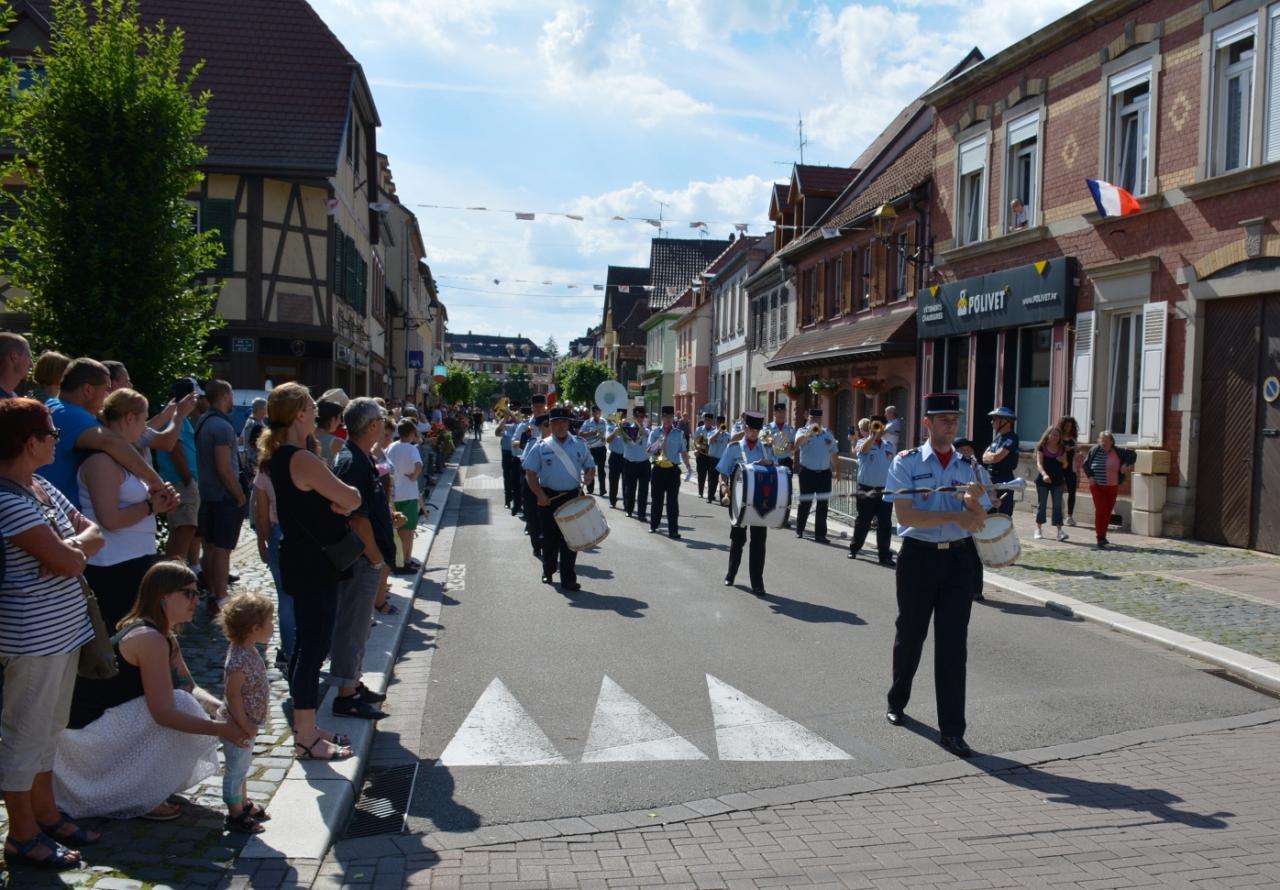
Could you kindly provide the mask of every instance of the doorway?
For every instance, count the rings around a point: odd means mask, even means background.
[[[990,412],[996,407],[996,399],[999,333],[994,331],[985,331],[977,333],[977,350],[975,358],[974,417],[972,436],[976,453],[980,454],[990,445],[992,437],[990,425],[985,421]]]

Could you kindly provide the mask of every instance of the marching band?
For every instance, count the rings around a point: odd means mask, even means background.
[[[810,513],[814,515],[814,541],[826,544],[828,505],[840,473],[836,437],[824,426],[822,409],[810,409],[806,426],[798,431],[787,423],[785,404],[774,404],[774,420],[766,425],[763,413],[745,410],[730,430],[725,417],[705,411],[690,438],[677,423],[673,406],[663,406],[659,425],[650,425],[645,408],[615,409],[606,417],[598,404],[574,435],[569,426],[574,414],[562,407],[546,411],[546,397],[534,395],[531,406],[501,405],[496,428],[502,451],[504,501],[514,516],[522,514],[543,582],[551,584],[559,573],[561,590],[577,591],[576,554],[599,544],[608,534],[608,526],[592,495],[596,494],[616,509],[620,488],[624,512],[659,532],[665,514],[668,537],[679,541],[679,499],[682,466],[687,480],[695,473],[688,452],[694,450],[699,498],[729,504],[730,545],[724,586],[734,586],[746,549],[751,593],[766,598],[764,576],[769,528],[788,527],[793,485],[798,487],[795,534],[802,539]],[[895,570],[899,612],[893,649],[893,676],[886,714],[889,723],[901,726],[929,625],[935,613],[938,652],[936,685],[942,746],[960,757],[972,755],[964,739],[964,683],[967,628],[971,601],[981,597],[982,564],[1003,565],[1018,555],[1017,536],[999,543],[1003,556],[991,556],[992,541],[1009,537],[1005,516],[989,517],[991,493],[1018,488],[1019,480],[995,485],[956,435],[960,404],[953,393],[924,396],[926,441],[919,447],[894,454],[882,416],[860,422],[854,454],[857,460],[856,517],[848,557],[856,558],[875,522],[878,562]],[[895,506],[902,547],[897,561],[890,549]]]

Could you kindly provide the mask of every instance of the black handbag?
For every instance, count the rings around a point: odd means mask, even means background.
[[[339,573],[345,572],[352,567],[365,551],[365,543],[354,530],[348,527],[347,533],[341,538],[330,544],[321,546],[322,551]]]

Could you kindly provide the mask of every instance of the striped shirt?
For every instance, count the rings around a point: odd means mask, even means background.
[[[56,487],[37,475],[32,482],[42,488],[53,506],[38,504],[30,498],[0,486],[0,531],[4,537],[6,571],[0,586],[0,656],[40,656],[62,654],[76,650],[92,638],[94,633],[77,577],[40,576],[40,562],[13,542],[14,537],[48,522],[45,514],[57,524],[59,536],[66,538],[75,534],[71,519],[74,508]]]

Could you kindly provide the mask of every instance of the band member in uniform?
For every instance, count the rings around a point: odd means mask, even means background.
[[[622,423],[625,419],[625,412],[620,411],[608,421],[606,428],[606,439],[608,454],[608,495],[611,507],[616,509],[618,500],[621,493],[622,478],[626,462],[624,455],[624,440],[621,433]]]
[[[749,562],[749,574],[752,593],[758,596],[766,595],[763,579],[768,528],[760,526],[740,527],[733,524],[730,531],[730,549],[728,570],[725,579],[725,586],[732,586],[741,562],[743,549],[750,534]],[[755,463],[769,465],[775,462],[775,454],[758,439],[764,423],[763,415],[756,412],[744,412],[744,434],[742,440],[729,444],[717,467],[717,472],[731,481],[734,469],[738,465]]]
[[[528,484],[524,474],[522,474],[522,502],[526,533],[530,538],[530,542],[535,558],[542,559],[540,517],[535,496]],[[522,450],[521,465],[528,452],[529,446],[535,444],[547,434],[548,422],[545,411],[545,396],[536,395],[532,397],[534,417],[524,428],[521,442]]]
[[[800,500],[796,516],[796,537],[802,538],[811,506],[816,501],[814,534],[816,542],[825,544],[830,542],[827,536],[827,519],[829,503],[833,487],[833,478],[839,478],[838,447],[834,436],[821,425],[823,412],[821,408],[810,408],[809,413],[809,425],[798,433],[794,442],[800,462],[799,479]]]
[[[555,574],[559,570],[562,589],[572,591],[581,589],[576,577],[576,553],[567,546],[560,528],[554,517],[555,510],[572,498],[580,495],[579,473],[588,493],[592,490],[596,465],[585,442],[569,433],[571,412],[564,408],[553,408],[549,414],[549,435],[535,443],[528,449],[523,464],[526,480],[535,497],[542,533],[542,583],[553,583]]]
[[[601,415],[601,407],[593,406],[590,418],[584,421],[578,431],[578,435],[587,445],[596,464],[596,477],[599,483],[599,494],[603,497],[607,495],[605,487],[606,480],[605,467],[607,448],[605,440],[606,424]]]
[[[719,462],[730,442],[730,435],[726,427],[724,415],[717,415],[715,419],[716,425],[709,437],[708,443],[709,449],[709,460],[706,499],[708,503],[716,503],[719,499],[719,489],[722,478],[717,468]]]
[[[990,503],[971,464],[962,459],[953,448],[959,420],[959,397],[951,392],[925,395],[923,424],[928,439],[922,446],[899,454],[893,461],[886,481],[886,490],[964,486],[963,492],[884,496],[894,503],[903,544],[896,572],[897,617],[892,664],[892,685],[888,694],[887,722],[901,726],[932,617],[935,635],[935,686],[941,745],[956,756],[969,757],[972,751],[964,740],[967,633],[974,584],[978,583],[979,559],[971,535],[983,526]]]
[[[1015,477],[1019,458],[1019,438],[1014,428],[1017,416],[1012,409],[1003,406],[989,413],[993,430],[993,440],[990,446],[982,455],[982,462],[989,472],[993,483],[1010,482]],[[997,511],[1011,517],[1014,509],[1014,498],[1012,492],[1004,492],[996,505]]]
[[[669,538],[680,540],[678,521],[679,514],[678,499],[681,478],[677,460],[682,463],[687,471],[691,471],[689,462],[687,441],[682,430],[674,426],[675,411],[673,406],[663,406],[661,426],[650,431],[648,442],[648,450],[653,459],[651,475],[652,508],[650,514],[650,533],[656,533],[659,528],[665,503]]]
[[[514,486],[513,499],[510,507],[512,516],[523,516],[524,500],[526,487],[521,467],[523,456],[523,450],[528,439],[526,434],[531,421],[531,412],[529,406],[521,406],[520,411],[522,418],[515,426],[512,435],[512,444],[511,453],[514,466]]]
[[[883,418],[875,417],[867,428],[866,434],[855,443],[854,452],[858,461],[857,480],[858,499],[856,503],[857,515],[848,558],[855,559],[867,537],[873,522],[875,523],[879,564],[892,567],[896,564],[890,547],[893,504],[882,496],[895,453],[893,445],[886,436],[887,424]]]
[[[703,412],[702,421],[695,429],[694,434],[695,464],[697,476],[699,498],[706,497],[706,482],[713,462],[710,456],[710,439],[716,432],[713,412]]]
[[[518,489],[519,465],[512,454],[512,440],[516,425],[512,417],[508,416],[500,420],[495,432],[500,438],[501,460],[503,473],[504,507],[511,508],[515,493]],[[510,406],[510,410],[515,410],[516,406]]]
[[[773,405],[773,420],[764,427],[763,437],[770,440],[776,463],[792,472],[794,467],[794,459],[795,430],[787,421],[787,407],[785,403],[779,402]],[[791,519],[789,513],[783,524],[783,528],[791,528]],[[785,440],[787,447],[781,447]]]
[[[620,436],[623,440],[625,461],[623,481],[623,498],[626,515],[644,521],[647,517],[650,477],[649,455],[647,451],[648,431],[646,424],[646,408],[636,405],[633,409],[633,422],[622,425]]]
[[[743,421],[746,413],[745,410],[734,422],[730,431],[730,443],[734,443],[739,441],[744,437],[746,428]]]

